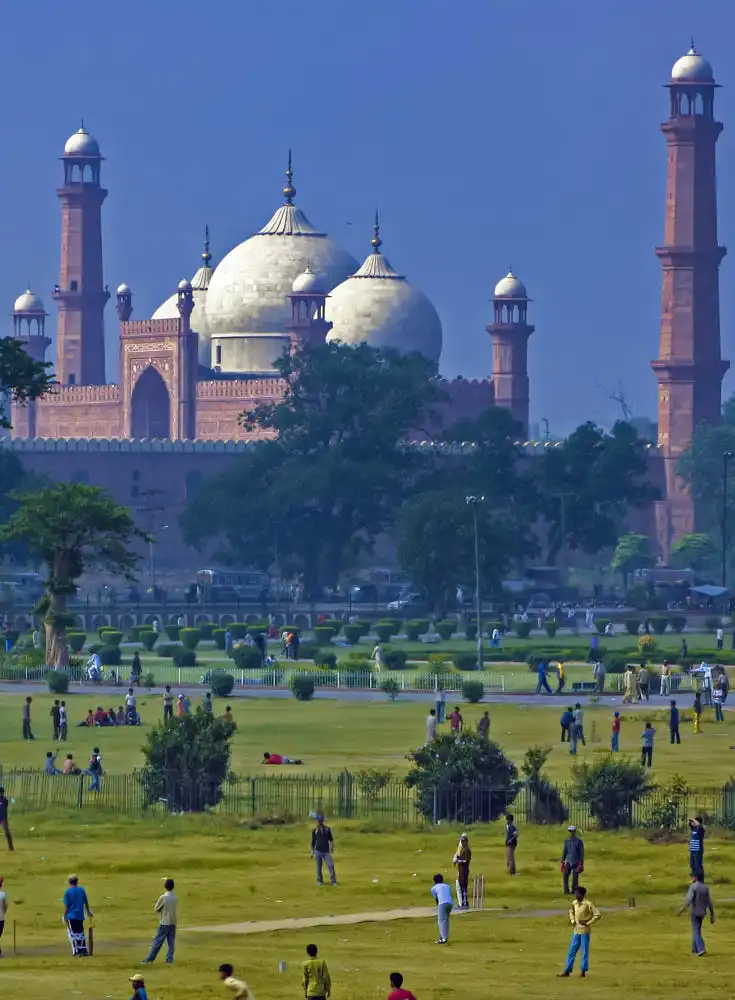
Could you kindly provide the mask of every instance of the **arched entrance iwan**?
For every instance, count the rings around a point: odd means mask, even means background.
[[[131,401],[131,436],[136,439],[149,439],[153,438],[170,439],[170,397],[164,380],[154,367],[149,365],[141,375],[134,388]]]

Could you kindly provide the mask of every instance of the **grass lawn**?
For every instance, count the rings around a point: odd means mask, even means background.
[[[367,703],[318,699],[305,703],[289,699],[250,698],[238,696],[230,698],[238,728],[233,741],[233,769],[237,774],[282,773],[285,769],[262,766],[263,751],[278,752],[305,760],[304,766],[287,770],[292,773],[326,774],[372,767],[402,773],[408,768],[405,752],[423,742],[429,702],[390,701],[381,696]],[[623,714],[621,749],[624,753],[638,754],[644,719],[651,718],[657,730],[653,777],[662,783],[676,773],[684,775],[692,787],[712,787],[725,782],[735,770],[735,713],[726,712],[724,724],[713,723],[711,709],[706,709],[702,735],[694,736],[690,722],[682,723],[682,746],[669,746],[666,715],[663,709],[617,706]],[[559,743],[559,714],[574,698],[553,699],[553,706],[534,707],[503,703],[462,706],[465,723],[473,727],[486,707],[491,717],[491,735],[519,765],[528,746],[541,743],[553,747],[548,766],[549,777],[560,784],[569,780],[572,761],[566,746]],[[128,773],[142,762],[140,750],[149,727],[161,718],[161,695],[139,692],[138,703],[145,725],[140,728],[76,728],[72,725],[85,717],[87,708],[96,708],[101,696],[96,692],[67,695],[70,722],[69,741],[59,753],[73,752],[81,762],[88,758],[93,745],[99,745],[108,773]],[[49,695],[35,695],[33,701],[34,743],[21,740],[21,695],[1,695],[0,700],[0,762],[3,767],[42,767],[47,749],[52,749]],[[590,759],[607,750],[612,708],[591,706],[584,714],[588,748],[579,747],[578,760]],[[684,711],[691,703],[691,694],[678,699]],[[224,699],[214,704],[217,712],[224,710]]]
[[[735,972],[731,943],[735,922],[727,903],[735,855],[735,841],[712,833],[708,842],[707,866],[719,920],[705,935],[712,957],[700,962],[691,957],[688,919],[673,916],[686,891],[687,843],[653,844],[633,833],[586,835],[586,884],[596,905],[623,909],[607,913],[593,931],[590,981],[557,981],[570,938],[557,865],[563,832],[544,828],[522,829],[518,855],[520,877],[511,880],[504,872],[502,829],[497,825],[471,831],[474,871],[486,874],[486,906],[507,908],[504,918],[492,912],[453,917],[449,947],[436,948],[434,918],[274,932],[252,936],[190,932],[186,927],[430,905],[428,889],[435,870],[453,881],[452,859],[458,831],[445,828],[418,831],[365,829],[355,822],[334,827],[339,888],[316,887],[308,854],[309,826],[254,828],[216,817],[131,820],[124,817],[81,825],[77,814],[19,815],[14,824],[17,852],[0,855],[10,904],[1,971],[4,997],[45,1000],[50,996],[78,997],[82,1000],[117,1000],[131,995],[127,977],[144,971],[150,1000],[214,1000],[227,997],[215,970],[222,961],[230,961],[260,999],[289,1000],[301,996],[300,967],[306,943],[316,942],[332,973],[334,998],[387,997],[389,972],[400,968],[419,1000],[474,997],[516,1000],[520,996],[565,997],[589,992],[662,998],[674,994],[703,999],[724,988]],[[61,920],[61,898],[70,870],[79,873],[95,913],[96,955],[89,960],[72,960]],[[180,909],[176,964],[139,967],[156,927],[151,907],[166,876],[175,877]],[[17,920],[18,957],[12,955],[12,919]]]

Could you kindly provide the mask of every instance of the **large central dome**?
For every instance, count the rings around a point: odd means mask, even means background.
[[[291,317],[290,295],[295,278],[309,266],[324,276],[329,290],[343,281],[357,268],[357,262],[346,252],[332,242],[325,233],[317,231],[302,211],[293,205],[295,190],[292,183],[293,175],[289,155],[288,183],[284,190],[285,202],[259,232],[232,250],[218,265],[208,291],[206,308],[209,332],[213,336],[283,333]]]

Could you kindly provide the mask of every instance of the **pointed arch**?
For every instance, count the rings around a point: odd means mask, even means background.
[[[171,409],[169,392],[161,374],[150,364],[141,374],[134,387],[131,399],[131,436],[136,439],[147,439],[156,438],[167,439],[171,437],[170,427]]]

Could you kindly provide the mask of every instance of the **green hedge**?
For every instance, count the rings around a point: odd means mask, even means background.
[[[225,649],[225,638],[227,630],[225,629],[218,628],[213,630],[212,635],[216,648],[223,650]]]
[[[98,652],[102,666],[119,666],[122,661],[122,655],[120,647],[112,644],[108,646],[103,646]]]
[[[149,628],[139,630],[138,637],[140,642],[147,651],[151,651],[155,645],[158,639],[158,633],[154,632],[152,628],[148,627]]]
[[[361,626],[354,624],[348,624],[344,626],[344,637],[350,646],[359,644],[359,640],[363,633]]]
[[[436,622],[435,628],[442,640],[447,641],[454,635],[457,630],[457,624],[456,620],[450,619],[446,619]]]
[[[512,624],[513,630],[518,638],[525,639],[529,637],[532,629],[532,623],[529,621],[514,620]]]
[[[329,645],[335,634],[334,629],[330,626],[322,625],[314,628],[313,631],[314,641],[319,645]]]
[[[199,628],[180,628],[179,635],[183,646],[190,650],[195,650],[197,647],[201,639],[201,632]]]
[[[167,636],[172,642],[176,642],[179,640],[179,636],[180,628],[178,624],[169,624],[165,626],[165,631]]]
[[[263,666],[263,659],[261,653],[256,647],[250,646],[240,646],[231,650],[230,655],[237,668],[243,670],[256,669]]]
[[[81,652],[86,641],[86,633],[82,632],[67,632],[66,636],[69,649],[71,653],[75,654]]]
[[[203,640],[211,641],[216,625],[211,622],[207,622],[209,623],[204,623],[199,626],[200,632]]]
[[[173,652],[173,662],[176,667],[187,667],[196,666],[197,660],[195,649],[179,647]]]
[[[378,622],[374,627],[374,631],[378,639],[382,643],[388,643],[394,633],[392,624],[382,622]]]

